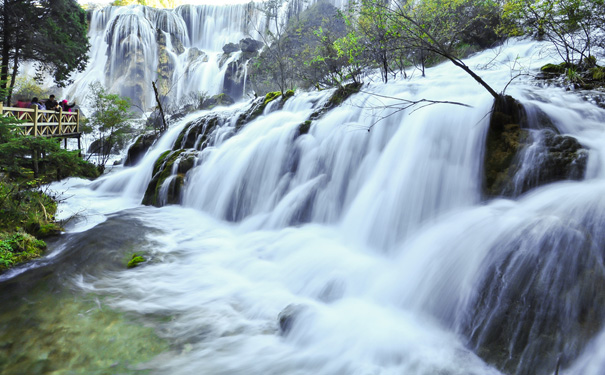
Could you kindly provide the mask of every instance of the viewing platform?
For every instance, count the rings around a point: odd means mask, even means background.
[[[23,134],[39,137],[77,138],[79,145],[81,136],[80,127],[80,114],[77,109],[73,112],[66,112],[61,109],[57,111],[53,110],[41,110],[37,108],[4,107],[0,102],[0,116],[7,118],[13,118],[21,122],[14,125],[20,128]]]

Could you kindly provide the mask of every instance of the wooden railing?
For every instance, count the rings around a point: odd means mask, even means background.
[[[22,121],[17,125],[21,130],[24,135],[40,136],[47,137],[80,137],[80,115],[78,110],[71,112],[64,112],[62,109],[58,111],[50,110],[41,110],[37,108],[4,107],[0,102],[0,115],[7,118],[11,117]]]

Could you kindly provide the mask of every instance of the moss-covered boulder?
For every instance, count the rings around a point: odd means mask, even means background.
[[[174,151],[165,151],[155,162],[151,180],[146,190],[142,204],[160,207],[169,204],[176,204],[180,203],[181,197],[181,192],[184,182],[185,175],[190,169],[194,167],[196,158],[198,154],[195,150],[180,150]]]
[[[147,134],[143,134],[138,136],[133,144],[129,147],[124,164],[126,166],[132,166],[137,164],[143,157],[148,150],[153,144],[157,139],[157,135],[153,133],[149,133]]]
[[[223,125],[224,119],[215,115],[209,115],[191,122],[185,126],[177,138],[173,148],[174,150],[181,149],[187,149],[194,148],[201,151],[203,149],[207,146],[209,135],[219,126]]]
[[[332,109],[340,105],[347,99],[352,95],[360,91],[363,84],[355,82],[337,88],[327,102],[320,108],[313,113],[310,118],[311,120],[315,120],[323,116],[327,112]]]
[[[263,114],[265,109],[268,104],[280,98],[281,98],[281,104],[275,109],[281,109],[283,106],[283,102],[293,95],[293,94],[286,97],[282,97],[282,92],[276,91],[267,93],[264,97],[258,98],[253,102],[248,110],[240,114],[236,122],[236,127],[238,130],[247,123],[252,121],[258,117]]]
[[[536,124],[529,124],[527,114],[523,105],[510,96],[501,96],[495,102],[492,113],[486,139],[483,169],[483,192],[486,197],[504,196],[513,197],[523,193],[533,188],[547,183],[569,179],[577,180],[583,178],[586,167],[588,153],[575,138],[559,134],[549,121],[541,120]],[[534,146],[534,156],[530,158],[524,157],[524,153],[530,145]]]

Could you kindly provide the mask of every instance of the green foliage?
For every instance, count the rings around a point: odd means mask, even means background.
[[[0,271],[10,268],[12,266],[20,263],[40,256],[46,247],[46,243],[42,240],[38,240],[34,237],[26,233],[20,232],[12,233],[0,232]]]
[[[37,78],[52,77],[57,85],[61,87],[69,83],[71,73],[83,70],[87,64],[89,45],[87,35],[87,26],[86,13],[75,0],[5,0],[0,5],[2,16],[0,20],[0,41],[2,45],[2,66],[0,70],[0,92],[2,101],[6,101],[9,92],[14,82],[9,82],[10,73],[9,69],[17,70],[22,61],[37,61]]]
[[[88,119],[88,128],[93,130],[96,139],[100,145],[97,151],[97,163],[101,169],[104,169],[112,150],[116,147],[123,147],[125,143],[132,131],[130,120],[134,117],[130,110],[131,105],[129,98],[108,92],[98,81],[90,86],[90,94],[89,98],[92,104],[93,113]]]
[[[595,80],[605,81],[605,68],[603,67],[597,66],[593,68],[591,68],[592,78]]]
[[[550,41],[565,63],[582,63],[584,59],[590,59],[592,49],[600,44],[603,48],[602,35],[605,30],[605,0],[508,0],[504,2],[502,15],[503,21],[499,31],[507,35],[534,35],[540,38]]]
[[[26,180],[30,183],[44,183],[72,176],[88,178],[96,178],[98,174],[93,165],[81,159],[76,151],[69,151],[61,148],[57,139],[42,137],[23,136],[11,118],[0,118],[0,169],[11,178],[20,181]],[[39,178],[39,180],[32,180],[32,178]]]
[[[43,98],[48,97],[50,93],[48,89],[42,87],[37,83],[35,79],[29,76],[20,76],[16,78],[14,86],[12,97],[17,99],[21,98],[28,101],[34,97]]]

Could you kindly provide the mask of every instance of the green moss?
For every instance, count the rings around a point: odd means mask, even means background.
[[[289,99],[290,98],[294,96],[295,92],[294,90],[287,90],[284,95],[283,99],[284,101]]]
[[[600,81],[605,81],[605,69],[604,67],[596,66],[590,69],[590,73],[592,74],[592,79]]]
[[[141,263],[145,261],[145,258],[135,253],[136,254],[133,254],[131,259],[130,260],[127,265],[127,268],[132,268],[136,267]]]
[[[547,73],[552,73],[561,74],[565,73],[566,69],[566,65],[565,63],[557,64],[552,64],[550,63],[545,65],[540,68],[541,71]]]
[[[14,233],[2,232],[0,235],[0,271],[5,270],[13,266],[41,256],[46,248],[46,242],[37,239],[28,233],[18,232]]]
[[[277,91],[275,92],[270,92],[265,95],[265,99],[263,103],[263,109],[268,104],[277,98],[281,96],[281,92]]]

